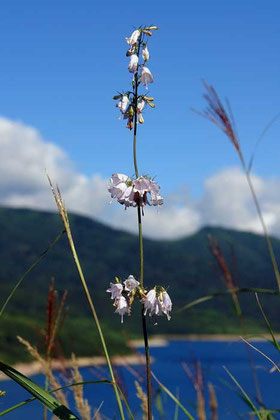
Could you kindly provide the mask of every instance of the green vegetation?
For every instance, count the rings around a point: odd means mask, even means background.
[[[148,326],[151,334],[166,333],[173,334],[200,333],[240,333],[239,322],[233,312],[231,295],[218,297],[176,315],[176,310],[192,300],[219,290],[226,290],[215,261],[209,249],[208,238],[209,233],[217,239],[226,259],[234,280],[239,287],[257,287],[275,290],[275,280],[264,237],[258,235],[219,228],[205,228],[197,233],[181,240],[171,241],[162,241],[144,240],[145,258],[145,283],[149,286],[159,283],[166,287],[170,286],[174,308],[172,316],[174,322],[169,322],[163,317],[157,319],[157,326],[154,320],[148,318]],[[27,360],[28,356],[23,348],[16,340],[16,335],[20,335],[40,347],[42,339],[39,331],[44,327],[47,296],[51,277],[55,278],[55,287],[61,295],[66,288],[68,292],[66,303],[67,313],[61,336],[61,352],[68,357],[71,350],[80,356],[90,356],[98,353],[99,340],[92,327],[88,309],[66,238],[62,237],[23,282],[9,303],[0,322],[0,358],[9,363],[19,360]],[[105,292],[116,275],[123,279],[130,274],[138,275],[138,238],[131,234],[115,230],[88,218],[72,215],[70,221],[79,256],[111,353],[126,351],[125,340],[140,335],[140,311],[133,309],[132,317],[125,317],[124,325],[120,327],[120,317],[115,315],[109,295]],[[63,229],[59,216],[51,213],[0,208],[0,308],[18,279],[58,234]],[[264,332],[265,326],[253,293],[240,294],[240,301],[248,330],[252,332]],[[277,331],[277,323],[280,313],[277,296],[260,296],[263,307],[268,315],[273,329]],[[280,255],[280,240],[272,239],[276,255]]]

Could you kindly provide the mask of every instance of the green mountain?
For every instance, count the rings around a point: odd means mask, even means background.
[[[174,304],[172,320],[169,322],[162,317],[155,320],[149,319],[149,328],[151,333],[212,333],[239,332],[239,323],[232,310],[232,301],[230,296],[217,297],[186,311],[176,313],[178,309],[195,299],[226,288],[216,262],[209,249],[208,234],[217,239],[225,257],[235,283],[240,287],[255,287],[269,289],[276,289],[276,284],[265,240],[261,235],[219,228],[205,227],[195,234],[180,240],[168,241],[144,240],[144,277],[147,288],[159,283],[167,287]],[[63,332],[64,347],[71,348],[80,355],[87,355],[98,352],[98,340],[88,307],[72,257],[65,234],[45,256],[23,282],[7,306],[3,316],[0,320],[0,356],[10,359],[24,358],[15,338],[16,333],[34,341],[38,340],[38,332],[44,324],[47,296],[51,277],[55,279],[55,287],[60,294],[67,288],[67,314]],[[123,280],[131,273],[137,278],[139,268],[138,241],[137,236],[112,228],[85,217],[70,215],[71,228],[78,253],[96,309],[112,346],[119,349],[119,345],[125,338],[141,334],[138,304],[133,305],[132,315],[121,326],[119,316],[115,314],[109,294],[105,292],[116,275]],[[62,222],[57,214],[36,211],[0,208],[0,308],[19,278],[63,229]],[[263,327],[263,321],[253,293],[243,293],[240,297],[241,306],[249,329],[260,331]],[[261,295],[261,300],[269,318],[277,327],[280,311],[278,296],[269,296]],[[280,240],[273,238],[272,241],[276,256],[280,256]]]

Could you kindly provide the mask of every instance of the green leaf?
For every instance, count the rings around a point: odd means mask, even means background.
[[[67,407],[60,403],[57,399],[52,396],[46,391],[31,380],[13,368],[9,366],[2,362],[0,362],[0,370],[16,382],[30,393],[35,397],[46,407],[55,415],[59,418],[63,420],[79,420],[79,418],[70,411]]]

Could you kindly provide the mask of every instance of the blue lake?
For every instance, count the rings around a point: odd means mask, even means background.
[[[181,402],[190,412],[197,419],[195,408],[196,402],[196,393],[187,369],[195,376],[195,367],[198,361],[201,363],[205,388],[205,400],[208,411],[208,381],[213,384],[217,398],[219,419],[249,419],[249,408],[242,400],[238,394],[238,389],[223,367],[225,366],[249,395],[253,403],[257,405],[256,392],[250,360],[250,351],[254,361],[254,369],[258,379],[263,403],[267,408],[280,409],[280,373],[276,371],[270,372],[272,364],[262,356],[253,350],[248,351],[247,345],[242,342],[231,342],[181,341],[171,340],[166,347],[151,347],[151,355],[155,360],[151,368],[160,381],[170,389],[173,393],[178,395]],[[97,408],[102,404],[101,413],[108,419],[118,419],[114,395],[109,385],[103,384],[91,384],[84,387],[85,395],[91,406]],[[117,373],[123,385],[124,390],[136,419],[142,419],[142,413],[140,409],[140,402],[136,396],[134,381],[144,376],[144,366],[132,366],[131,369],[121,367],[117,369]],[[0,389],[6,391],[6,396],[0,399],[0,412],[30,396],[19,386],[10,381],[0,382]],[[42,405],[35,401],[6,415],[6,420],[26,420],[42,418]],[[154,399],[161,402],[164,414],[162,416],[154,405],[154,419],[174,419],[175,403],[165,394],[161,393],[161,398],[156,399],[158,387],[154,381]],[[106,368],[84,368],[80,370],[84,380],[90,380],[103,379],[107,374]],[[254,345],[278,364],[280,358],[280,354],[270,343],[257,341]],[[44,385],[44,379],[42,375],[36,375],[31,378],[39,384]],[[186,415],[179,409],[178,419],[185,419]],[[71,407],[74,407],[70,390],[68,398]],[[139,352],[144,352],[143,348],[139,348]],[[280,419],[280,413],[274,416]]]

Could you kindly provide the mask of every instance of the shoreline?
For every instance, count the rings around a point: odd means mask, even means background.
[[[113,356],[111,359],[112,364],[116,366],[138,365],[145,363],[145,355],[131,355]],[[29,377],[43,372],[40,362],[34,361],[29,363],[21,362],[17,363],[11,366],[17,370],[24,375]],[[79,368],[88,367],[92,367],[106,365],[106,361],[105,357],[101,356],[96,356],[92,357],[76,357],[77,363]],[[62,371],[65,369],[72,369],[72,359],[62,359],[64,360],[53,359],[51,365],[52,370]],[[0,372],[0,382],[12,379]],[[151,362],[153,362],[153,358],[151,358]]]
[[[241,335],[235,334],[185,334],[179,335],[169,334],[165,334],[161,335],[155,335],[149,338],[149,347],[163,347],[168,346],[169,341],[173,340],[176,341],[207,341],[211,342],[215,341],[222,342],[235,342],[242,341]],[[271,336],[268,334],[256,335],[252,335],[252,334],[245,337],[248,341],[261,342],[271,340]],[[136,347],[144,347],[144,342],[142,338],[129,340],[129,346],[133,348]],[[280,334],[275,334],[275,338],[280,342]]]
[[[170,340],[183,341],[205,341],[212,342],[216,341],[221,342],[235,342],[242,341],[240,335],[226,334],[198,334],[178,335],[174,335],[154,335],[149,340],[149,347],[167,347]],[[145,356],[140,354],[133,354],[131,355],[116,355],[111,358],[112,363],[116,366],[138,365],[145,364]],[[13,365],[14,368],[26,376],[31,376],[42,373],[41,364],[37,361],[27,363],[25,362],[20,362]],[[106,365],[106,359],[102,356],[96,356],[92,357],[77,357],[77,361],[79,368],[90,367]],[[71,369],[72,363],[71,359],[58,360],[54,359],[51,365],[53,370]],[[144,347],[144,343],[143,339],[134,339],[128,341],[128,346],[134,349],[138,347]],[[271,339],[270,335],[263,335],[261,336],[253,336],[245,337],[250,341],[259,342]],[[0,381],[10,380],[10,378],[0,372]],[[275,335],[276,339],[280,341],[280,335]],[[154,358],[151,358],[151,362],[153,362]]]

